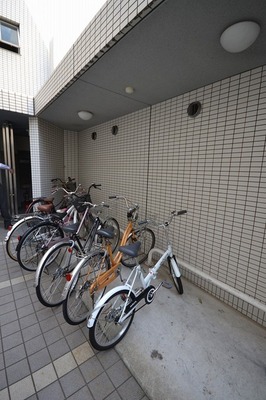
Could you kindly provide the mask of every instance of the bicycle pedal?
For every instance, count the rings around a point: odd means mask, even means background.
[[[163,287],[169,289],[173,288],[172,287],[172,284],[168,282],[164,281],[163,280],[162,285]]]

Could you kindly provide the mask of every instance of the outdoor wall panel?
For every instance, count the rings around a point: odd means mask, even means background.
[[[10,93],[10,100],[8,104],[5,100],[2,108],[11,111],[26,113],[25,107],[22,107],[19,99],[24,99],[28,98],[32,104],[31,109],[33,108],[33,97],[49,77],[51,73],[51,68],[48,51],[45,45],[24,1],[0,1],[0,15],[9,20],[19,24],[19,42],[20,50],[18,54],[0,47],[0,89],[6,92]],[[31,110],[28,114],[33,114]],[[4,95],[0,93],[0,97]]]
[[[266,199],[265,154],[266,103],[265,98],[265,67],[261,67],[166,101],[144,110],[87,130],[79,134],[80,178],[87,183],[97,180],[104,184],[103,192],[98,194],[98,199],[110,193],[123,194],[138,201],[147,214],[159,221],[166,219],[172,210],[188,209],[187,216],[177,217],[169,230],[177,257],[211,277],[266,305],[265,250],[265,207]],[[266,325],[265,314],[253,305],[249,306],[244,300],[208,281],[184,267],[182,271],[184,276],[260,323]],[[195,119],[187,115],[187,106],[196,99],[202,103],[202,111]],[[156,229],[157,246],[164,249],[165,245],[162,233]],[[119,125],[118,135],[114,137],[111,133],[111,125]],[[124,211],[120,206],[116,216],[120,220]],[[97,140],[93,141],[90,134],[97,131]]]
[[[51,178],[64,178],[64,132],[62,129],[58,128],[53,125],[35,117],[29,118],[29,131],[31,156],[32,178],[32,183],[33,197],[44,196],[51,196],[52,186]],[[61,197],[61,193],[56,195],[56,199]]]

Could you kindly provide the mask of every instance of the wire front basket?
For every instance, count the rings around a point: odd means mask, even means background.
[[[83,203],[86,202],[91,202],[91,198],[89,194],[87,192],[87,194],[80,196],[75,196],[72,203],[75,207],[78,212],[81,213],[85,211],[87,207],[87,205]]]

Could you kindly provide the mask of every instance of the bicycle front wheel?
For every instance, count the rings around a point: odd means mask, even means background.
[[[135,241],[139,241],[141,244],[138,256],[138,261],[140,264],[144,262],[148,257],[148,255],[151,249],[154,248],[155,244],[155,236],[154,232],[150,229],[146,227],[145,228],[136,230],[131,233],[128,239],[127,244],[131,244],[137,242]],[[124,266],[132,268],[136,265],[136,261],[135,258],[131,258],[131,257],[124,254],[121,261]]]
[[[36,271],[38,264],[45,253],[55,242],[64,237],[64,233],[59,225],[55,223],[46,222],[42,222],[28,231],[24,235],[19,242],[17,249],[17,255],[18,261],[21,267],[26,270],[31,271]]]
[[[66,284],[68,275],[75,267],[80,260],[78,247],[75,245],[71,247],[72,242],[68,242],[59,243],[50,248],[40,262],[37,270],[36,277],[37,282],[36,287],[36,294],[40,302],[47,307],[53,307],[62,304],[64,300],[63,295],[63,291]]]
[[[177,277],[172,263],[176,263],[176,268],[179,269],[174,255],[173,257],[170,261],[169,259],[169,265],[170,273],[172,277],[173,281],[177,291],[180,295],[183,294],[183,286],[182,281],[180,276],[178,277]]]
[[[38,216],[30,216],[32,217],[27,217],[20,220],[13,226],[8,236],[8,238],[6,242],[6,250],[9,257],[15,261],[17,261],[17,247],[20,240],[25,233],[27,231],[38,224],[42,221],[43,221],[43,218]]]
[[[70,286],[63,304],[63,315],[66,321],[67,322],[72,325],[76,325],[85,321],[88,315],[92,310],[97,300],[103,296],[105,289],[96,290],[94,294],[90,295],[90,286],[96,279],[99,274],[105,272],[109,267],[109,263],[103,252],[98,252],[88,256],[84,260],[73,272]]]
[[[93,347],[98,350],[106,350],[112,348],[121,341],[126,334],[134,318],[135,310],[133,310],[129,316],[123,322],[119,322],[119,319],[123,311],[126,304],[130,304],[135,298],[129,290],[125,289],[119,290],[108,298],[98,313],[91,328],[89,328],[89,338]]]

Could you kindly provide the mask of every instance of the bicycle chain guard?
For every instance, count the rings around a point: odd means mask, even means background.
[[[146,304],[150,304],[153,301],[154,297],[154,293],[156,292],[156,288],[154,286],[150,285],[137,296],[134,295],[134,298],[130,304],[128,304],[125,310],[125,314],[129,313],[131,310],[135,308],[140,301],[144,299]]]

